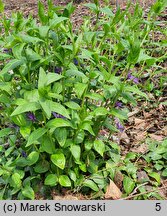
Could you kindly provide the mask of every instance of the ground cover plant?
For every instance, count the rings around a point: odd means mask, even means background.
[[[145,19],[145,14],[140,6],[128,4],[124,12],[118,7],[115,15],[110,6],[100,6],[99,0],[84,5],[89,8],[95,19],[94,23],[90,22],[92,15],[86,17],[79,29],[74,29],[71,19],[72,14],[75,9],[72,3],[63,8],[54,6],[52,1],[48,0],[48,10],[39,0],[38,7],[38,18],[34,19],[31,15],[25,19],[21,13],[15,13],[9,18],[3,17],[3,2],[0,3],[2,13],[0,31],[0,127],[0,199],[35,199],[37,193],[41,194],[44,198],[51,199],[51,190],[55,189],[60,193],[65,189],[86,194],[92,194],[91,198],[110,198],[117,199],[124,197],[132,196],[136,191],[141,193],[133,199],[163,199],[155,190],[161,183],[161,176],[166,179],[167,173],[167,167],[166,160],[167,156],[166,139],[156,143],[147,138],[148,152],[143,155],[131,152],[121,158],[120,146],[111,138],[114,133],[124,131],[124,124],[128,119],[128,114],[133,107],[137,106],[137,102],[150,100],[148,93],[153,92],[162,96],[165,88],[166,76],[166,69],[163,65],[167,58],[166,45],[166,29],[161,27],[161,21],[157,21],[157,17],[165,10],[166,2],[161,0],[153,4]],[[159,88],[155,89],[152,80],[156,76]],[[161,38],[157,40],[156,35],[157,30],[161,34]],[[115,196],[111,194],[111,187],[117,192]],[[151,192],[147,192],[146,183],[151,187]],[[142,158],[145,164],[136,163]],[[102,131],[107,131],[107,136],[103,136]],[[130,8],[134,9],[130,14]],[[120,179],[120,185],[116,179]]]

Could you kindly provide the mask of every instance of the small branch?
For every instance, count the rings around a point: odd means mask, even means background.
[[[139,193],[140,194],[131,195],[127,197],[120,199],[117,200],[125,200],[133,198],[139,196],[144,195],[149,193],[154,192],[167,188],[167,186],[163,186],[163,187],[155,189],[145,192]],[[136,187],[136,189],[137,189],[137,188]]]

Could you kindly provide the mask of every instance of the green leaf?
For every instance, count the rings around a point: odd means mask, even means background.
[[[29,62],[33,62],[41,59],[41,56],[33,50],[31,48],[27,48],[25,51],[26,53],[26,57]]]
[[[61,175],[59,178],[59,182],[61,186],[66,187],[71,187],[71,182],[68,176],[66,175]]]
[[[95,191],[99,191],[99,189],[96,184],[96,182],[95,184],[92,180],[86,179],[83,183],[83,185],[90,188]]]
[[[50,103],[50,108],[52,112],[55,112],[62,115],[67,118],[70,119],[69,113],[67,109],[62,105],[59,103],[51,101],[48,101],[49,105]]]
[[[90,122],[83,122],[82,126],[81,124],[81,129],[88,131],[88,132],[94,136],[95,136],[95,135],[90,124]]]
[[[55,14],[54,13],[54,18],[50,20],[50,24],[49,22],[50,26],[51,30],[52,29],[56,27],[57,25],[66,20],[68,20],[68,18],[64,17],[59,17]]]
[[[39,26],[38,30],[39,29],[40,38],[41,36],[44,40],[46,38],[49,31],[49,28],[51,27],[47,26]]]
[[[80,108],[80,106],[76,103],[72,101],[70,101],[63,104],[65,105],[71,109],[75,110],[79,110]]]
[[[0,138],[4,137],[9,135],[12,130],[10,129],[12,128],[3,128],[5,129],[1,129],[0,132]]]
[[[4,7],[5,7],[3,2],[1,1],[3,0],[0,0],[0,13],[4,12]]]
[[[39,128],[35,130],[30,134],[30,135],[28,139],[28,141],[26,145],[26,147],[30,146],[32,144],[36,141],[47,132],[47,129],[43,128]]]
[[[74,158],[78,161],[80,160],[81,150],[80,146],[78,145],[72,145],[70,148],[70,150]]]
[[[18,158],[18,160],[17,158],[15,162],[18,167],[24,167],[28,165],[27,159],[25,158]]]
[[[77,177],[74,171],[73,170],[69,170],[68,173],[72,181],[73,179],[74,183],[77,179]]]
[[[81,98],[84,93],[85,89],[87,88],[87,84],[82,83],[78,83],[74,85],[75,91],[79,99],[80,98]]]
[[[51,156],[51,161],[57,166],[61,169],[63,170],[65,167],[66,160],[64,154],[60,152],[57,153],[52,155]]]
[[[11,90],[12,88],[11,88],[11,83],[8,82],[0,82],[0,90],[4,91],[11,95]],[[7,103],[4,100],[7,99],[7,98],[2,98],[4,95],[1,97],[2,103]],[[0,73],[1,74],[1,73]],[[9,98],[8,98],[9,99]]]
[[[74,42],[74,47],[73,54],[74,56],[77,55],[78,52],[81,45],[83,36],[82,33],[80,33],[75,43]]]
[[[50,166],[50,163],[48,161],[44,160],[40,161],[34,168],[35,172],[38,173],[44,173],[48,171]]]
[[[45,8],[43,4],[39,1],[38,2],[38,15],[40,20],[43,25],[45,25],[47,23],[48,19],[48,18],[45,14]]]
[[[25,195],[25,197],[30,199],[33,200],[35,199],[35,195],[34,191],[30,186],[26,185],[21,191],[24,197]]]
[[[53,186],[57,185],[58,181],[58,177],[54,174],[50,174],[46,176],[48,177],[45,178],[44,184],[46,185]]]
[[[148,173],[148,175],[156,180],[159,185],[161,182],[160,174],[155,172],[150,172],[152,173]]]
[[[95,109],[93,113],[95,117],[100,116],[104,116],[108,114],[108,112],[106,108],[102,107],[99,107]]]
[[[131,103],[135,106],[137,105],[137,103],[133,96],[130,94],[126,92],[127,93],[123,92],[122,95],[123,98],[127,100],[127,101]]]
[[[31,36],[24,34],[19,34],[19,36],[22,42],[29,43],[37,44],[39,42],[43,42],[40,38],[32,36]]]
[[[24,127],[20,127],[20,132],[23,137],[23,138],[27,139],[29,136],[31,132],[31,127],[29,126],[25,127],[27,126],[22,126]]]
[[[55,118],[57,119],[50,120],[46,125],[47,128],[56,128],[54,129],[61,127],[72,127],[71,123],[67,120],[59,118]]]
[[[77,70],[71,69],[70,69],[66,71],[65,74],[67,77],[72,77],[70,76],[78,77],[82,78],[86,83],[88,80],[87,76],[83,73]]]
[[[44,87],[45,86],[46,78],[46,76],[47,78],[46,73],[42,67],[40,67],[39,74],[38,85],[38,89],[40,89]]]
[[[51,118],[51,112],[50,101],[45,99],[45,98],[40,97],[39,102],[48,120],[49,119]]]
[[[14,173],[11,178],[12,178],[12,186],[15,187],[20,188],[22,183],[20,176],[18,173]]]
[[[55,136],[57,140],[61,147],[63,147],[66,142],[67,136],[67,130],[64,128],[57,128],[55,131]]]
[[[46,83],[45,81],[46,85],[48,85],[59,80],[63,78],[63,76],[59,74],[53,73],[48,73],[46,77]]]
[[[129,194],[132,192],[135,186],[135,182],[130,178],[131,177],[125,176],[123,180],[123,186],[126,193]]]
[[[28,112],[31,111],[35,111],[41,108],[39,103],[35,102],[26,102],[28,103],[24,103],[24,104],[19,106],[15,109],[11,115],[11,116],[18,115],[22,113]]]
[[[103,155],[105,151],[105,144],[100,140],[95,140],[94,143],[94,148],[103,158]]]
[[[127,113],[124,111],[114,108],[112,108],[110,112],[110,114],[120,119],[126,120],[128,117],[127,118]]]
[[[13,48],[12,46],[12,52],[15,58],[20,59],[22,58],[22,54],[24,47],[26,44],[24,43],[20,43],[16,44]]]
[[[42,137],[41,146],[43,150],[49,154],[54,154],[56,150],[55,147],[55,145],[51,138],[47,135],[43,135]]]
[[[30,166],[34,164],[38,161],[39,157],[39,153],[35,151],[34,151],[30,153],[27,158],[28,166]]]
[[[13,61],[12,59],[9,63],[8,62],[2,70],[0,74],[1,76],[8,72],[8,71],[12,70],[21,65],[25,63],[24,60],[13,59]]]
[[[162,176],[167,177],[167,168],[163,170],[162,175]]]
[[[128,86],[130,85],[124,87],[124,91],[128,91],[134,93],[132,94],[137,94],[138,95],[146,98],[147,100],[148,98],[148,96],[143,92],[139,90],[137,86]]]

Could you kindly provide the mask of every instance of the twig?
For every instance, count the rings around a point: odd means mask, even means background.
[[[129,196],[131,196],[137,193],[137,190],[141,187],[149,183],[147,182],[146,182],[142,184],[137,186]]]
[[[147,194],[153,192],[161,190],[167,188],[167,186],[163,186],[163,187],[156,189],[151,190],[146,192],[138,193],[140,194],[131,195],[127,197],[120,199],[117,200],[125,200],[133,198],[139,196]]]

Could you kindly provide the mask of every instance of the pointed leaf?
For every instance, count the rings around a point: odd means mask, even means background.
[[[83,185],[90,188],[95,191],[99,191],[99,189],[96,184],[96,182],[95,184],[92,180],[86,179],[83,183]]]
[[[51,156],[51,161],[57,166],[61,169],[63,170],[65,168],[65,164],[66,160],[64,154],[60,152],[57,153],[52,155]]]
[[[30,146],[32,144],[36,141],[47,132],[47,129],[43,128],[38,128],[37,130],[33,131],[30,135],[28,139],[28,141],[26,145],[26,147]]]
[[[94,143],[94,148],[102,157],[105,151],[105,144],[100,140],[95,140]]]
[[[25,196],[25,197],[30,199],[33,200],[35,199],[35,195],[34,191],[31,187],[27,185],[26,187],[25,185],[25,189],[24,187],[21,192],[22,192],[23,196]]]
[[[39,157],[39,153],[35,151],[34,151],[30,153],[27,158],[28,166],[30,166],[34,164],[38,161]]]
[[[78,161],[80,160],[81,150],[80,146],[78,145],[72,145],[70,148],[70,150],[74,158]]]
[[[61,186],[66,187],[71,187],[71,182],[68,176],[66,175],[61,175],[59,178],[59,182]]]
[[[46,185],[53,186],[57,185],[58,181],[58,177],[54,174],[49,174],[45,179],[44,184]]]
[[[39,109],[40,109],[40,107],[39,103],[35,102],[26,102],[28,103],[24,103],[24,104],[17,107],[11,115],[11,116],[18,115],[22,113],[28,112],[31,111],[35,111]]]
[[[123,186],[126,193],[129,194],[132,192],[135,186],[135,182],[130,178],[131,177],[125,176],[123,180]]]
[[[50,120],[47,124],[47,126],[46,124],[47,128],[56,128],[54,129],[61,127],[72,127],[71,123],[67,120],[59,118],[55,118],[57,119]]]

